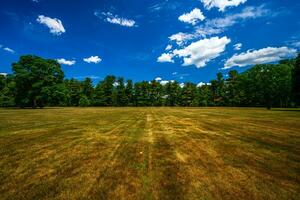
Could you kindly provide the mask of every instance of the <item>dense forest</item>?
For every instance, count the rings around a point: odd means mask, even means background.
[[[65,79],[60,65],[54,60],[49,60],[34,56],[21,56],[18,62],[12,64],[12,74],[0,75],[0,107],[30,107],[34,108],[48,106],[160,106],[236,106],[259,107],[295,107],[300,105],[300,53],[297,58],[281,61],[277,64],[263,64],[257,65],[246,71],[240,74],[234,70],[229,72],[225,78],[222,73],[218,73],[216,79],[207,84],[199,85],[189,82],[183,84],[173,81],[163,84],[155,80],[150,81],[136,82],[119,77],[109,76],[94,86],[90,77],[82,81],[74,79]]]

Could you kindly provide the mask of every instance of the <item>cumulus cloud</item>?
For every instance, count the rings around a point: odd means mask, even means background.
[[[75,60],[67,60],[63,58],[59,59],[57,59],[57,61],[59,64],[71,66],[77,63],[76,62]]]
[[[182,15],[178,18],[180,21],[194,25],[198,22],[201,21],[202,21],[206,18],[205,17],[200,9],[196,8],[194,9],[189,13],[186,13]]]
[[[98,56],[92,56],[88,58],[84,58],[84,60],[83,58],[84,62],[97,64],[98,63],[99,63],[103,60]]]
[[[210,9],[214,7],[218,8],[220,12],[221,11],[225,11],[227,7],[235,7],[246,2],[248,0],[201,0],[201,1],[204,5],[205,8],[209,10]]]
[[[234,50],[238,50],[237,51],[241,49],[242,45],[241,43],[238,43],[234,45]]]
[[[235,66],[244,67],[246,66],[260,64],[274,62],[287,58],[296,56],[297,52],[297,50],[286,47],[282,47],[278,48],[274,47],[268,47],[266,48],[260,49],[258,50],[248,51],[244,53],[239,54],[235,54],[234,56],[227,60],[225,64],[223,69],[229,69]]]
[[[130,27],[134,27],[136,23],[134,20],[121,17],[120,17],[109,12],[101,12],[96,11],[94,14],[94,15],[103,20],[109,23],[116,24],[121,26]]]
[[[54,35],[61,35],[61,34],[66,32],[66,31],[61,21],[62,20],[56,19],[58,18],[53,18],[47,17],[43,15],[39,15],[37,19],[37,22],[41,24],[43,24],[49,28],[50,29],[50,33],[52,33]]]
[[[175,49],[173,52],[173,54],[181,58],[183,58],[183,66],[195,65],[198,68],[204,67],[207,63],[213,59],[217,58],[221,53],[225,51],[226,45],[230,43],[231,41],[230,39],[225,36],[221,38],[217,37],[213,37],[208,39],[203,39],[196,42],[191,43],[190,45],[184,48],[179,50]]]
[[[7,73],[0,73],[0,75],[5,76],[7,76]]]
[[[162,62],[160,63],[165,62],[169,62],[174,63],[173,57],[174,55],[170,53],[164,53],[159,57],[157,58],[157,62]]]
[[[10,53],[15,53],[15,51],[13,49],[6,47],[2,49]]]

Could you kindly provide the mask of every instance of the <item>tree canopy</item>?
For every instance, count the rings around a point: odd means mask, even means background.
[[[240,74],[235,70],[230,71],[226,76],[219,72],[215,79],[206,84],[198,85],[192,82],[188,82],[181,84],[175,81],[170,81],[165,84],[155,80],[149,81],[143,81],[134,83],[132,80],[126,80],[122,77],[116,77],[111,75],[106,77],[95,85],[91,79],[87,78],[81,81],[74,79],[64,79],[64,74],[59,64],[54,60],[44,59],[40,57],[30,55],[26,56],[21,56],[18,62],[12,64],[12,74],[4,75],[0,75],[0,106],[5,107],[13,106],[22,107],[67,106],[238,106],[265,107],[269,108],[274,107],[285,107],[300,106],[300,55],[294,59],[280,61],[278,64],[263,64],[257,65]]]

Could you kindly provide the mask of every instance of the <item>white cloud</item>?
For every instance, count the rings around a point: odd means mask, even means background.
[[[241,43],[238,43],[234,45],[234,50],[238,50],[237,51],[241,49],[242,45]]]
[[[246,2],[248,0],[201,0],[201,1],[204,5],[205,8],[209,10],[210,9],[214,7],[219,8],[219,12],[220,11],[224,12],[227,7],[235,7]]]
[[[207,63],[213,59],[217,58],[221,53],[225,51],[226,45],[231,42],[231,40],[225,36],[221,38],[217,37],[213,37],[209,39],[203,39],[196,42],[194,42],[188,46],[182,49],[178,50],[177,49],[173,51],[173,54],[181,58],[183,58],[183,66],[195,65],[198,68],[204,67]]]
[[[67,60],[63,58],[59,59],[57,59],[57,61],[59,64],[72,66],[72,65],[76,64],[76,61],[74,60]]]
[[[162,80],[161,79],[160,84],[164,86],[165,85],[169,83],[173,83],[175,81],[173,80]]]
[[[168,38],[172,41],[174,41],[178,44],[176,45],[183,45],[186,41],[191,40],[195,38],[195,35],[193,34],[179,32],[179,33],[174,34]]]
[[[182,89],[185,85],[185,83],[180,83],[179,85]]]
[[[168,38],[172,41],[175,41],[178,45],[182,45],[186,43],[187,41],[203,37],[206,37],[212,35],[219,34],[225,31],[230,27],[249,19],[253,19],[265,16],[269,14],[270,10],[264,8],[264,6],[254,7],[250,6],[245,8],[239,13],[226,15],[225,17],[208,20],[202,25],[197,26],[195,27],[195,31],[191,33],[185,33],[181,32],[174,34]]]
[[[7,73],[0,73],[0,75],[5,76],[7,76]]]
[[[201,21],[202,21],[206,18],[205,17],[200,9],[196,8],[194,9],[189,13],[186,13],[182,15],[178,18],[180,21],[194,25],[198,22]]]
[[[266,47],[268,48],[259,49],[261,50],[248,51],[244,53],[234,55],[234,56],[227,60],[225,64],[223,69],[229,69],[235,66],[244,67],[246,66],[260,64],[274,62],[290,57],[292,57],[296,56],[297,52],[297,50],[295,49],[291,49],[287,47],[282,47],[278,48],[274,47]]]
[[[64,27],[61,21],[62,20],[56,19],[58,18],[53,18],[47,17],[43,15],[39,15],[37,19],[37,23],[38,21],[41,25],[42,24],[46,25],[50,30],[50,34],[51,33],[55,35],[61,35],[61,34],[66,32]]]
[[[160,81],[163,79],[161,77],[157,77],[156,79],[155,77],[155,81],[159,82]]]
[[[206,85],[210,85],[212,84],[208,83],[201,82],[197,84],[197,87],[201,87]]]
[[[6,47],[2,49],[4,50],[11,53],[15,53],[15,51],[13,49]]]
[[[298,42],[294,42],[293,41],[292,46],[300,48],[300,41],[296,41]]]
[[[115,15],[109,12],[104,12],[100,13],[96,11],[94,14],[96,16],[101,19],[104,19],[104,21],[114,24],[115,24],[127,27],[134,27],[136,23],[134,20],[120,17],[117,15]]]
[[[157,58],[157,62],[162,62],[160,63],[165,62],[169,62],[174,63],[173,56],[175,55],[168,53],[164,53],[159,57]]]
[[[270,10],[264,8],[263,6],[255,7],[250,6],[243,9],[242,12],[234,14],[227,15],[223,18],[217,18],[209,20],[203,25],[198,27],[196,33],[197,33],[203,36],[214,34],[216,34],[224,32],[227,28],[239,23],[240,23],[245,20],[258,18],[266,15],[271,12],[270,11]]]
[[[167,47],[165,49],[166,51],[171,50],[173,46],[171,45],[167,45]]]
[[[84,60],[83,58],[84,62],[97,64],[98,63],[99,63],[103,60],[98,56],[92,56],[88,58],[84,58]]]

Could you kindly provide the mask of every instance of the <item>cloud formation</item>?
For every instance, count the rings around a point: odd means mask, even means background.
[[[239,50],[241,49],[242,45],[241,43],[238,43],[234,45],[234,50],[238,51]]]
[[[172,45],[166,45],[168,46],[164,49],[167,51],[171,50],[172,49]]]
[[[204,38],[208,36],[222,33],[228,29],[228,28],[240,23],[246,20],[253,19],[261,17],[266,16],[270,13],[270,10],[265,8],[262,6],[256,7],[251,6],[244,8],[241,12],[233,14],[229,14],[224,17],[220,18],[216,18],[208,20],[203,24],[195,27],[195,31],[190,33],[185,33],[181,32],[174,34],[168,38],[172,41],[174,41],[179,45],[181,45],[187,42],[187,41],[199,38]]]
[[[77,63],[76,62],[75,60],[67,60],[63,58],[59,59],[57,59],[57,61],[59,64],[71,66]]]
[[[183,66],[195,65],[198,68],[204,67],[210,61],[218,57],[221,53],[225,51],[226,45],[230,43],[231,41],[230,39],[225,36],[221,38],[217,37],[213,37],[208,39],[203,39],[196,42],[191,43],[190,45],[182,49],[177,50],[176,48],[173,52],[174,56],[179,56],[177,57],[183,58]]]
[[[15,51],[13,49],[6,47],[2,49],[10,53],[15,53]]]
[[[98,63],[99,63],[103,60],[98,56],[92,56],[88,58],[84,58],[84,60],[83,58],[84,62],[97,64]]]
[[[174,55],[170,53],[164,53],[159,57],[157,58],[157,62],[162,62],[160,63],[167,62],[174,63],[173,57]]]
[[[286,47],[282,47],[278,48],[274,47],[268,47],[261,49],[257,50],[249,51],[239,54],[235,54],[234,56],[227,60],[225,64],[223,69],[229,69],[235,66],[242,67],[259,64],[275,62],[283,59],[291,57],[295,57],[297,54],[297,50]]]
[[[50,33],[52,33],[54,35],[61,35],[61,34],[66,32],[66,31],[61,21],[62,20],[56,19],[58,18],[53,18],[47,17],[43,15],[39,15],[37,19],[37,22],[41,24],[43,24],[49,28],[50,29]]]
[[[134,20],[120,17],[109,12],[101,12],[96,11],[95,13],[94,11],[94,15],[103,20],[109,23],[116,24],[122,26],[128,27],[132,27],[136,26],[136,22]]]
[[[205,8],[209,10],[214,7],[218,8],[220,12],[221,11],[223,12],[225,11],[227,7],[235,7],[246,2],[248,0],[201,0],[201,1],[204,5]]]
[[[178,17],[179,21],[180,21],[194,25],[198,22],[201,21],[202,21],[206,18],[205,17],[200,9],[197,8],[193,9],[190,13],[186,13]]]

